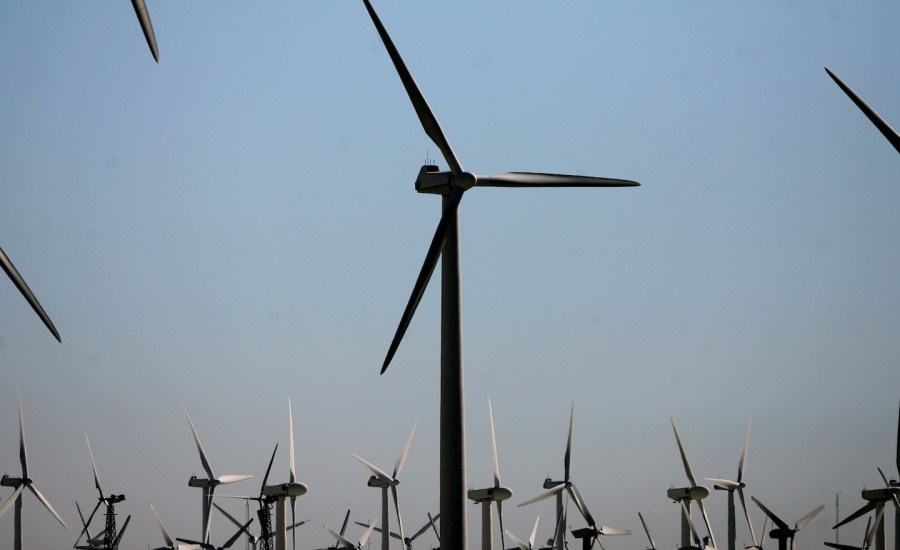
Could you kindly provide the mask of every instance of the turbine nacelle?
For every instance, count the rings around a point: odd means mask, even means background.
[[[20,485],[31,485],[33,481],[29,478],[12,478],[5,474],[0,479],[0,486],[14,487],[18,487]]]
[[[188,482],[188,486],[193,487],[207,488],[208,487],[215,487],[222,483],[217,479],[211,479],[199,478],[195,475],[192,475]]]
[[[874,502],[891,500],[893,495],[900,495],[900,487],[895,486],[876,489],[866,489],[862,491],[862,498],[868,501]]]
[[[467,492],[467,497],[477,503],[489,501],[495,501],[497,502],[509,499],[512,495],[512,491],[505,487],[500,486],[481,489],[472,489]]]
[[[448,171],[444,172],[440,171],[438,165],[428,164],[422,166],[416,180],[415,185],[417,192],[435,194],[449,194],[453,186],[463,189],[464,191],[469,189],[478,183],[478,177],[474,174],[467,172],[461,172],[455,175]]]
[[[704,486],[692,486],[694,487],[671,488],[667,490],[667,496],[675,502],[686,501],[699,501],[706,498],[709,494],[709,489]]]
[[[367,482],[367,486],[371,487],[380,488],[388,488],[399,485],[399,479],[387,479],[377,476],[372,475]]]
[[[279,497],[296,497],[301,496],[307,493],[308,489],[307,485],[303,483],[296,482],[292,483],[287,483],[272,485],[266,485],[261,493],[266,496]]]

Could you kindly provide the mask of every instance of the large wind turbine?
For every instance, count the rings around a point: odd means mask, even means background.
[[[66,524],[45,497],[37,488],[28,475],[28,468],[24,429],[22,404],[20,395],[17,389],[17,395],[19,411],[19,435],[20,441],[19,454],[22,473],[20,478],[12,478],[5,474],[0,479],[0,486],[15,487],[15,491],[0,508],[0,518],[11,508],[15,504],[14,521],[14,550],[22,550],[23,546],[22,515],[22,491],[27,488],[57,520],[64,528],[68,529]]]
[[[308,490],[307,485],[297,481],[296,475],[293,421],[291,403],[289,398],[289,481],[285,483],[270,485],[263,484],[262,494],[276,501],[276,517],[275,540],[277,550],[286,550],[286,538],[287,524],[285,516],[285,499],[290,497],[291,513],[291,525],[296,524],[296,498],[305,494]],[[292,534],[292,546],[296,549],[296,530]]]
[[[326,525],[322,525],[337,541],[341,548],[360,550],[365,547],[367,542],[377,523],[377,518],[369,526],[360,537],[356,544],[347,539],[341,534],[334,531]]]
[[[670,413],[669,418],[673,429],[686,474],[691,485],[687,487],[668,489],[667,496],[676,502],[681,502],[685,503],[686,516],[683,516],[681,536],[681,543],[682,547],[690,546],[690,525],[688,520],[690,516],[690,501],[696,501],[702,515],[713,546],[717,546],[708,517],[702,502],[709,494],[708,488],[697,484],[691,469],[674,420]]]
[[[59,334],[52,322],[20,274],[4,251],[0,247],[0,265],[38,316],[56,339],[61,342]]]
[[[154,58],[157,63],[159,58],[158,50],[151,20],[144,0],[131,0],[141,26],[144,35],[148,45]]]
[[[232,483],[252,478],[252,475],[240,475],[230,474],[222,475],[217,477],[213,472],[194,426],[185,406],[184,410],[187,417],[200,458],[203,467],[207,475],[205,479],[198,478],[196,475],[192,475],[188,482],[189,487],[198,487],[203,489],[202,518],[202,535],[201,542],[205,544],[209,542],[209,537],[211,514],[211,506],[215,489],[218,485]]]
[[[405,539],[402,521],[400,513],[396,488],[400,481],[398,477],[405,461],[416,429],[416,424],[414,424],[397,461],[392,475],[389,475],[383,470],[355,454],[351,454],[373,474],[367,482],[368,486],[382,489],[382,550],[389,550],[390,540],[388,493],[389,488],[393,500],[398,522],[398,529],[402,540]]]
[[[767,508],[757,499],[751,495],[751,498],[774,524],[776,528],[769,533],[770,538],[778,540],[779,544],[779,550],[794,550],[794,536],[819,513],[824,509],[824,505],[820,505],[795,523],[792,529],[786,523]],[[790,546],[788,546],[787,540],[790,540]]]
[[[441,172],[437,166],[427,164],[421,168],[416,183],[416,191],[442,195],[442,214],[412,292],[381,369],[382,374],[387,369],[407,329],[440,257],[442,261],[441,294],[440,502],[442,543],[445,548],[464,549],[466,544],[465,500],[466,496],[462,343],[457,210],[464,193],[475,186],[518,187],[613,187],[636,186],[637,182],[617,179],[537,173],[511,172],[493,176],[479,176],[464,170],[424,97],[369,0],[363,1],[389,55],[427,136],[435,143],[449,166],[449,171]]]
[[[470,489],[467,494],[469,499],[482,505],[482,549],[491,550],[493,539],[491,504],[496,501],[501,535],[501,549],[505,548],[503,537],[502,501],[509,499],[512,495],[512,491],[505,487],[501,486],[497,448],[491,404],[489,400],[489,414],[492,440],[493,460],[494,486],[482,489]]]
[[[743,492],[746,485],[743,481],[743,476],[745,468],[748,449],[752,417],[748,422],[743,448],[739,460],[737,477],[735,481],[716,478],[703,478],[713,483],[716,490],[723,490],[728,492],[728,550],[735,550],[736,530],[734,492],[737,491],[753,542],[753,546],[757,545],[756,537],[752,527]]]
[[[832,71],[825,67],[826,72],[845,93],[857,106],[893,146],[900,154],[900,134],[895,130],[884,120],[848,86],[838,77]]]

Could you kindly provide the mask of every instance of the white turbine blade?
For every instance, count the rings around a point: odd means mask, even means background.
[[[680,436],[671,414],[668,415],[675,435],[679,450],[687,476],[692,486],[696,486],[697,484],[692,472],[681,441]]]
[[[545,499],[555,495],[562,491],[566,489],[566,484],[560,484],[537,495],[517,505],[520,507],[534,503]]]
[[[355,454],[351,453],[354,458],[355,458],[375,475],[383,481],[390,482],[393,478],[381,469]]]
[[[522,550],[530,550],[530,548],[526,542],[518,538],[518,537],[508,530],[506,530],[506,535]]]
[[[696,500],[697,503],[703,517],[713,548],[717,547],[716,542],[707,513],[703,504],[702,500]]]
[[[528,547],[531,548],[533,547],[536,535],[539,522],[540,516],[537,516],[532,530],[529,537],[528,542]]]
[[[695,543],[699,546],[701,540],[692,520],[690,514],[684,501],[680,501],[682,508],[682,515],[686,520],[691,531],[693,535]]]
[[[416,429],[417,423],[415,423],[407,439],[399,457],[395,465],[393,479],[396,479],[399,475],[405,461]]]
[[[295,457],[294,434],[291,401],[289,397],[289,470],[290,474],[289,479],[290,483],[296,483],[295,462]]]
[[[25,486],[24,484],[19,484],[16,488],[12,494],[2,506],[0,506],[0,518],[12,507],[18,497],[19,497]]]
[[[347,548],[353,548],[355,547],[352,542],[345,538],[341,535],[334,531],[328,526],[323,524],[323,527],[340,543]]]
[[[879,526],[883,520],[883,513],[884,511],[882,507],[877,513],[875,521],[867,531],[865,537],[865,548],[867,549],[871,546],[872,539]]]
[[[23,416],[23,410],[21,396],[17,387],[17,394],[19,414],[19,432],[20,446],[19,453],[22,472],[22,477],[28,479],[27,453],[25,441],[25,434]]]
[[[589,526],[596,527],[595,521],[588,509],[585,502],[576,485],[572,483],[570,491],[570,494],[576,502],[576,504]]]
[[[38,499],[45,507],[57,520],[67,531],[68,527],[67,525],[60,516],[55,510],[46,498],[37,488],[32,482],[27,487]]]
[[[750,432],[752,421],[752,414],[748,422],[748,426],[746,432],[744,444],[740,458],[739,462],[738,471],[737,482],[740,483],[743,479],[743,475],[745,467],[749,444]]]
[[[359,543],[357,548],[361,548],[366,545],[377,523],[377,517],[369,527],[362,535],[358,540]]]
[[[492,407],[489,399],[489,414],[492,442],[493,459],[494,479],[494,487],[499,487],[501,483],[499,472],[499,465],[494,423],[492,412]],[[502,534],[502,527],[501,532]]]
[[[218,480],[221,484],[226,484],[233,483],[249,479],[253,477],[252,475],[240,474],[227,474],[219,477]]]
[[[573,429],[574,413],[574,399],[571,406],[570,419],[568,433],[566,451],[564,457],[564,481],[569,483],[570,475],[571,453]]]
[[[720,478],[708,478],[704,477],[703,479],[707,481],[711,482],[727,490],[733,490],[739,488],[740,484],[734,481],[729,480]]]
[[[90,456],[91,457],[95,486],[99,493],[101,500],[104,496],[101,488],[97,471],[96,465],[87,433],[85,433],[85,437]]]
[[[758,546],[757,540],[749,515],[746,505],[746,503],[742,488],[739,487],[737,490],[738,494],[748,527],[750,531],[754,547]],[[765,534],[763,531],[763,537]]]
[[[394,539],[403,540],[398,533],[392,531],[389,532],[389,536]],[[372,526],[370,523],[357,521],[353,523],[363,527],[368,528]],[[375,526],[373,530],[381,534],[382,530],[380,527]]]
[[[824,505],[820,505],[795,523],[795,529],[798,531],[806,525],[817,515],[826,507]]]
[[[654,541],[651,535],[648,527],[641,513],[638,513],[640,519],[646,534],[650,543],[651,550],[656,550],[656,546]]]
[[[790,527],[782,520],[767,508],[755,497],[751,495],[751,500],[756,503],[769,519],[780,528],[786,530],[790,530]]]
[[[598,530],[600,534],[607,536],[622,536],[631,535],[632,533],[630,529],[625,529],[606,526],[600,526]]]
[[[167,545],[171,547],[175,545],[170,535],[164,525],[160,517],[151,503],[149,507],[154,516],[156,522],[159,527],[165,541]]]
[[[184,410],[190,425],[194,440],[199,453],[202,465],[208,477],[207,480],[214,480],[216,478],[207,459],[206,455],[198,436],[196,429],[185,406]]]

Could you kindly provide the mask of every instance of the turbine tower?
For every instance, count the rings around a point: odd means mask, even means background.
[[[188,486],[193,487],[203,488],[202,514],[202,533],[201,542],[205,544],[209,542],[209,539],[212,501],[215,490],[218,485],[232,483],[252,478],[252,475],[244,475],[228,474],[217,477],[213,472],[202,446],[195,428],[186,408],[184,408],[200,458],[203,467],[207,475],[205,479],[199,478],[195,475],[192,475],[188,482]]]
[[[835,82],[866,116],[893,146],[900,154],[900,134],[895,130],[885,121],[846,84],[830,70],[826,67],[825,69],[828,74]]]
[[[58,332],[50,319],[20,274],[4,251],[0,247],[0,265],[38,316],[56,339],[61,344],[61,339]]]
[[[737,477],[735,481],[716,478],[703,478],[713,483],[716,490],[723,490],[728,492],[728,550],[736,550],[736,531],[734,492],[737,491],[750,533],[753,543],[753,547],[757,545],[756,537],[751,524],[743,491],[746,485],[743,481],[743,476],[745,468],[748,449],[752,417],[748,422],[748,424],[743,447],[739,461]]]
[[[398,477],[406,459],[416,427],[415,423],[394,467],[393,475],[389,476],[386,472],[355,454],[351,454],[373,474],[369,479],[367,483],[369,487],[381,488],[382,492],[382,519],[383,523],[382,536],[382,550],[389,550],[390,538],[388,495],[389,488],[396,512],[401,540],[405,539],[399,507],[397,493],[397,486],[400,481]]]
[[[144,35],[155,61],[158,63],[159,55],[155,37],[151,20],[144,0],[131,0],[141,26]]]
[[[716,546],[715,540],[706,511],[701,501],[709,495],[708,487],[698,485],[692,472],[677,429],[671,414],[669,414],[669,419],[673,429],[684,467],[690,486],[686,487],[668,489],[667,496],[674,501],[685,503],[685,513],[682,517],[681,542],[681,547],[689,547],[691,542],[690,531],[690,502],[696,501],[704,520],[712,545]]]
[[[466,549],[466,492],[462,345],[459,260],[459,238],[457,210],[464,193],[475,186],[522,187],[619,187],[640,185],[632,181],[606,178],[518,172],[510,172],[494,176],[479,176],[464,170],[428,104],[369,0],[363,1],[388,53],[426,134],[440,150],[449,167],[449,172],[442,172],[434,165],[423,165],[416,181],[416,191],[442,195],[442,214],[410,297],[381,369],[382,374],[387,369],[408,327],[440,257],[442,261],[441,292],[440,503],[442,542],[444,548]]]
[[[794,550],[794,541],[795,535],[819,513],[824,509],[824,505],[820,505],[795,523],[792,529],[786,523],[767,508],[757,499],[751,495],[751,498],[760,508],[773,523],[775,527],[769,534],[770,538],[778,540],[779,546],[779,550]],[[790,540],[790,546],[788,546],[787,540]]]
[[[493,538],[491,503],[496,502],[501,535],[501,549],[505,549],[505,542],[503,536],[502,501],[509,499],[512,495],[512,491],[505,487],[501,486],[497,448],[491,403],[489,399],[489,414],[492,439],[494,486],[483,489],[470,489],[467,494],[469,499],[482,505],[482,550],[491,550]]]
[[[11,506],[15,505],[14,520],[14,550],[22,550],[23,546],[22,515],[22,491],[27,488],[57,520],[68,531],[66,524],[48,501],[35,485],[28,475],[28,467],[21,398],[17,389],[19,416],[19,455],[22,472],[20,478],[12,478],[5,474],[0,479],[0,486],[15,487],[14,491],[0,509],[0,517],[4,516]]]

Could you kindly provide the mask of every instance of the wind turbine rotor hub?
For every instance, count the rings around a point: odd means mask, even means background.
[[[500,486],[502,487],[494,487],[490,489],[490,493],[492,500],[497,501],[501,501],[509,499],[512,495],[512,491],[508,488]]]
[[[469,172],[462,172],[458,174],[453,176],[453,185],[461,188],[464,190],[468,190],[477,184],[478,179],[476,175]]]
[[[709,495],[709,489],[704,486],[695,486],[690,488],[689,488],[688,492],[690,497],[690,500],[697,501],[701,500],[705,498]]]

